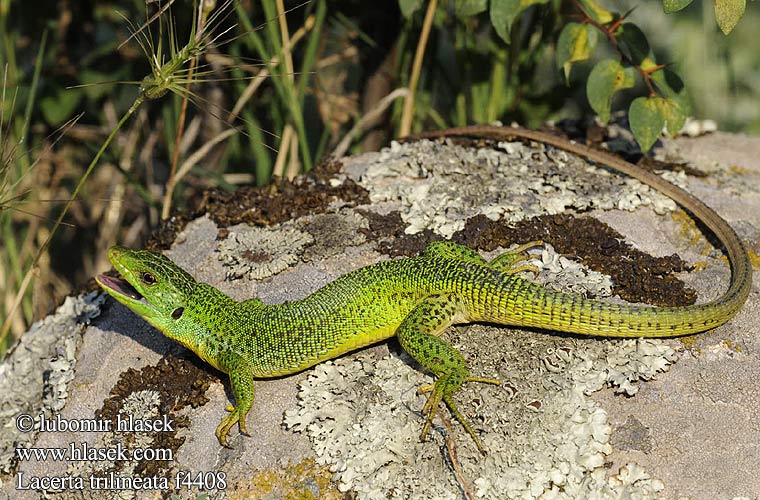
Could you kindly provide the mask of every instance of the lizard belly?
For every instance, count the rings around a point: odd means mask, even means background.
[[[265,378],[284,376],[300,372],[319,363],[382,341],[394,336],[399,323],[393,323],[346,337],[343,341],[332,347],[326,345],[311,353],[311,355],[305,357],[297,356],[289,357],[292,361],[289,363],[283,358],[277,367],[259,374],[258,376]]]

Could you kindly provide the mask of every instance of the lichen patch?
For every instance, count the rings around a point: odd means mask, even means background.
[[[0,426],[0,473],[11,473],[17,465],[16,448],[29,447],[36,441],[38,431],[23,432],[11,424],[19,414],[44,415],[47,419],[63,408],[69,395],[69,385],[75,376],[76,354],[85,325],[100,314],[100,308],[104,301],[104,295],[96,292],[76,297],[67,297],[55,313],[33,324],[9,353],[0,367],[0,420],[9,424]]]
[[[178,436],[179,430],[190,426],[190,419],[182,410],[188,406],[195,408],[209,401],[205,394],[213,379],[211,375],[188,360],[170,356],[161,359],[157,365],[144,367],[140,370],[130,369],[123,372],[100,409],[95,412],[96,418],[112,421],[112,432],[99,433],[97,446],[114,448],[119,445],[128,450],[137,449],[170,450],[174,455],[187,438]],[[89,462],[71,462],[67,473],[80,476],[101,476],[110,472],[124,476],[139,477],[166,476],[176,462],[163,460],[121,461],[100,460]],[[169,415],[173,430],[140,432],[117,430],[117,420],[132,417],[133,421],[154,420]],[[134,498],[136,492],[128,490],[99,492],[101,498]],[[81,492],[71,492],[66,498],[79,498]]]
[[[368,221],[362,214],[352,209],[342,209],[333,213],[329,212],[306,217],[299,220],[299,226],[313,238],[313,245],[309,248],[308,255],[309,260],[317,260],[340,254],[348,247],[361,245],[367,240],[366,232],[368,228]]]
[[[242,226],[231,228],[226,238],[220,241],[217,247],[217,256],[227,269],[225,279],[234,280],[246,277],[251,280],[265,278],[281,272],[299,261],[305,247],[313,243],[314,239],[312,235],[297,228],[290,222],[273,227],[252,227]]]
[[[673,201],[638,181],[591,165],[577,157],[550,147],[534,148],[518,142],[499,142],[496,148],[471,148],[452,143],[423,140],[403,145],[395,143],[373,156],[369,164],[357,177],[357,182],[368,191],[370,200],[375,204],[392,201],[409,208],[402,212],[406,233],[413,234],[428,229],[447,239],[463,228],[467,218],[480,215],[507,223],[542,215],[560,213],[569,209],[584,211],[596,208],[631,210],[643,205],[652,206],[658,214],[676,209]],[[685,173],[666,172],[668,179],[683,185]]]
[[[331,481],[332,474],[328,467],[318,465],[313,458],[306,458],[300,462],[281,467],[256,471],[252,477],[238,481],[233,489],[227,492],[227,499],[232,500],[265,499],[310,500],[342,500],[346,498],[345,494],[336,488]]]

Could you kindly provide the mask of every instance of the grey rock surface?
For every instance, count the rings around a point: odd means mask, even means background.
[[[684,345],[680,340],[604,340],[486,325],[455,326],[445,335],[466,357],[475,376],[499,378],[501,385],[468,384],[457,396],[490,452],[484,459],[456,421],[451,433],[439,421],[427,442],[418,442],[424,398],[415,389],[432,380],[391,341],[320,365],[295,376],[257,382],[256,402],[247,420],[251,437],[230,433],[231,450],[219,447],[213,432],[231,399],[226,377],[212,369],[207,403],[179,410],[173,417],[190,419],[177,435],[186,439],[160,474],[171,479],[177,471],[225,471],[227,487],[212,489],[211,498],[285,498],[289,491],[306,488],[316,497],[335,498],[350,490],[359,498],[463,498],[463,481],[478,498],[760,498],[760,388],[760,291],[756,283],[745,307],[733,321]],[[228,240],[216,241],[218,227],[205,216],[187,225],[168,255],[193,275],[241,301],[256,295],[268,304],[301,298],[348,271],[388,258],[379,253],[368,231],[367,210],[382,214],[399,210],[409,235],[427,229],[445,238],[462,228],[467,218],[479,213],[506,222],[569,210],[588,212],[624,234],[629,243],[656,256],[676,253],[701,269],[682,276],[703,301],[720,294],[728,280],[727,266],[705,240],[690,234],[670,201],[637,182],[607,172],[561,152],[503,142],[495,151],[422,141],[348,159],[336,181],[349,176],[369,190],[372,204],[359,210],[334,206],[330,211],[267,228],[231,227]],[[68,352],[76,352],[76,367],[53,383],[66,404],[48,402],[41,385],[28,388],[36,406],[1,393],[4,429],[15,427],[14,414],[59,411],[64,419],[93,419],[124,373],[156,365],[166,353],[196,359],[120,305],[111,300]],[[760,139],[717,133],[705,137],[667,141],[662,153],[710,173],[704,178],[667,174],[724,216],[757,253],[760,248]],[[39,491],[15,489],[18,478],[104,473],[116,464],[103,460],[99,469],[85,469],[65,460],[29,460],[10,466],[15,447],[62,448],[82,442],[107,448],[115,436],[107,433],[59,432],[28,433],[24,440],[2,431],[2,491],[10,498],[40,498]],[[557,289],[609,297],[610,279],[547,248],[533,252],[539,281]],[[135,391],[123,403],[136,415],[156,415],[167,394]],[[51,495],[84,498],[154,498],[158,491],[69,491]],[[19,348],[0,368],[8,386],[28,383],[10,373],[30,362]],[[282,470],[310,461],[324,466],[307,479],[293,480]],[[459,477],[448,459],[447,439],[457,447]],[[284,477],[287,484],[282,491],[269,488]],[[34,327],[22,342],[28,342],[44,324]],[[121,469],[135,475],[140,462]],[[36,371],[42,381],[48,369],[42,364]],[[51,353],[34,354],[46,361]],[[319,482],[327,474],[331,485]]]

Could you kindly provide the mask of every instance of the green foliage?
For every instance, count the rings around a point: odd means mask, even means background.
[[[594,22],[602,25],[612,23],[615,19],[616,15],[600,6],[595,0],[579,0],[583,13],[589,17]]]
[[[83,91],[79,89],[68,90],[60,86],[55,85],[51,85],[44,96],[39,100],[39,108],[45,121],[50,125],[54,127],[60,126],[71,118],[78,109],[83,96]]]
[[[415,12],[421,8],[423,1],[421,0],[399,0],[399,5],[402,15],[406,18],[410,18]]]
[[[643,32],[638,27],[632,23],[622,23],[616,31],[615,34],[619,49],[627,61],[633,65],[641,65],[650,53],[650,47],[647,39]]]
[[[489,10],[490,20],[498,36],[506,43],[510,43],[510,31],[513,23],[520,10],[520,0],[503,0],[501,1],[492,1]]]
[[[627,20],[629,14],[610,11],[594,0],[577,0],[566,3],[526,0],[488,0],[442,1],[436,13],[436,28],[430,53],[435,54],[427,73],[423,78],[423,88],[417,91],[418,108],[424,104],[437,109],[417,109],[415,129],[425,128],[424,122],[433,117],[446,117],[446,104],[455,102],[455,112],[449,116],[447,122],[460,125],[465,122],[500,119],[535,123],[544,120],[559,110],[560,98],[584,83],[588,105],[606,123],[616,102],[615,97],[621,90],[632,89],[624,94],[630,105],[629,112],[636,115],[633,131],[643,150],[649,150],[663,129],[672,134],[678,132],[691,110],[690,99],[682,84],[675,88],[667,82],[678,78],[658,61],[643,30]],[[716,21],[724,33],[730,32],[745,12],[745,0],[715,0]],[[563,91],[546,68],[546,54],[553,49],[556,55],[555,64],[562,72],[567,86]],[[398,0],[404,17],[420,19],[422,3]],[[663,0],[665,12],[674,12],[688,6],[689,0]],[[581,65],[584,76],[572,78],[572,68]],[[549,107],[537,107],[533,104],[542,99]],[[615,60],[605,55],[611,51],[617,55]],[[635,100],[634,91],[644,97]],[[510,47],[505,51],[500,44],[506,44]],[[658,132],[653,136],[653,130],[659,126]]]
[[[715,0],[715,13],[716,21],[722,32],[727,35],[732,31],[744,14],[746,6],[746,0]]]
[[[572,64],[589,59],[597,45],[586,42],[588,38],[581,29],[592,29],[600,31],[610,42],[611,48],[617,52],[620,60],[604,59],[597,63],[590,73],[586,85],[587,97],[592,108],[605,123],[609,119],[613,95],[621,90],[634,87],[636,74],[640,77],[648,91],[648,96],[635,98],[631,103],[628,111],[632,131],[643,151],[649,150],[665,128],[671,135],[677,133],[683,125],[690,111],[689,98],[679,80],[676,89],[667,82],[665,66],[657,63],[646,36],[636,25],[624,21],[624,17],[604,11],[601,15],[599,10],[592,6],[592,0],[584,0],[583,6],[587,24],[568,23],[560,36],[558,51],[558,64],[562,65],[567,76]]]
[[[29,180],[29,175],[38,162],[29,159],[26,144],[28,140],[31,114],[35,101],[48,33],[43,33],[38,53],[31,69],[31,82],[24,93],[25,109],[23,116],[14,116],[19,92],[17,88],[9,94],[8,76],[11,72],[16,73],[19,69],[7,62],[2,70],[2,88],[0,94],[0,359],[14,342],[14,336],[10,333],[20,334],[33,316],[33,297],[29,283],[37,256],[25,250],[36,235],[27,227],[17,228],[13,216],[13,210],[23,204],[28,193],[23,182]]]
[[[557,64],[564,70],[565,78],[569,83],[570,77],[570,73],[573,63],[588,60],[597,47],[598,35],[598,30],[589,24],[573,23],[567,23],[561,32],[557,44]]]
[[[714,0],[714,8],[716,21],[720,29],[725,35],[729,34],[743,17],[746,7],[746,0]],[[663,9],[668,14],[680,11],[692,3],[693,0],[663,0]]]
[[[635,76],[633,68],[629,67],[625,67],[617,60],[607,58],[598,62],[594,67],[588,77],[586,88],[587,97],[592,108],[599,116],[602,121],[607,122],[610,117],[612,97],[618,91],[624,89],[633,87],[635,80]]]
[[[669,14],[672,13],[677,12],[683,9],[693,2],[693,0],[663,0],[663,8],[665,12]]]
[[[461,0],[455,4],[455,8],[456,16],[460,18],[464,18],[482,13],[488,8],[488,0]],[[495,4],[499,2],[491,2]]]
[[[641,145],[642,149],[647,150],[653,145],[660,135],[665,125],[665,118],[662,111],[665,106],[664,99],[657,97],[639,97],[633,100],[629,109],[629,119],[632,131]]]

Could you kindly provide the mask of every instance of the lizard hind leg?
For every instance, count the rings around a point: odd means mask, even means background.
[[[425,248],[423,252],[423,256],[432,257],[440,257],[448,259],[454,259],[479,264],[487,264],[486,260],[474,250],[468,247],[446,240],[440,240],[429,243]]]
[[[470,377],[470,372],[462,355],[451,345],[438,337],[443,330],[457,320],[461,309],[459,302],[454,296],[446,294],[428,297],[410,312],[397,329],[396,334],[402,347],[424,368],[432,372],[437,378],[434,384],[421,388],[421,392],[431,392],[422,412],[427,416],[419,439],[424,440],[431,427],[441,402],[446,404],[454,417],[459,421],[472,438],[481,453],[485,454],[485,450],[479,438],[472,427],[459,410],[453,396],[465,382],[475,381],[499,384],[497,380]]]
[[[221,421],[216,430],[216,436],[222,446],[231,448],[227,441],[227,435],[235,423],[239,423],[240,432],[245,435],[248,435],[246,427],[246,418],[248,413],[254,402],[254,384],[253,375],[247,363],[240,361],[229,372],[231,386],[236,405],[227,407],[226,410],[230,412]]]

